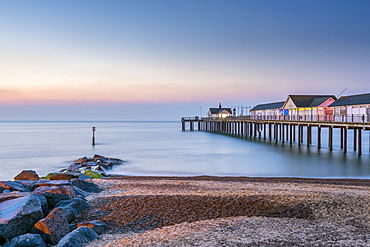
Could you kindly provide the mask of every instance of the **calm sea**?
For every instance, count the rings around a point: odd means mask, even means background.
[[[223,176],[248,176],[313,177],[336,178],[340,177],[353,178],[370,178],[369,132],[364,133],[363,137],[365,145],[363,149],[364,154],[359,157],[351,148],[351,136],[349,142],[348,154],[344,154],[340,151],[338,133],[335,133],[334,150],[330,153],[323,142],[323,147],[319,152],[316,147],[309,147],[285,144],[253,139],[244,139],[218,134],[194,131],[181,131],[181,122],[0,122],[0,180],[6,180],[11,179],[23,169],[32,169],[36,171],[42,176],[50,172],[54,172],[66,167],[77,158],[96,154],[123,159],[125,163],[112,169],[109,173],[128,175],[160,175],[183,176],[208,175]],[[91,145],[92,130],[93,125],[96,129],[96,146]],[[323,137],[327,136],[324,131]]]

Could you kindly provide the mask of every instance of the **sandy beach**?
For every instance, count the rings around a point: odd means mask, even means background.
[[[108,224],[109,229],[100,239],[90,243],[85,246],[282,246],[370,246],[370,181],[358,179],[315,179],[293,178],[252,178],[230,177],[136,177],[114,176],[108,179],[94,180],[104,191],[87,197],[92,208],[81,214],[77,221],[100,220]]]

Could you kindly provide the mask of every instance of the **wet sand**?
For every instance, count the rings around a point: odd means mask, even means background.
[[[94,181],[105,190],[100,193],[87,197],[92,207],[81,215],[77,221],[92,220],[101,220],[108,224],[109,230],[101,239],[88,244],[87,246],[370,246],[370,180],[354,179],[314,179],[292,178],[252,178],[230,177],[125,177],[116,176],[108,179]]]

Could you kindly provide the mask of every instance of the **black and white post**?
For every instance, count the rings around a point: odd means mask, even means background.
[[[92,134],[93,132],[92,140],[92,144],[94,147],[95,143],[95,135],[96,127],[92,127]]]

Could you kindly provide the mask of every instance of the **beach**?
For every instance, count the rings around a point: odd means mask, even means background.
[[[109,229],[100,240],[93,241],[85,246],[370,246],[370,181],[363,179],[331,179],[220,177],[203,176],[197,177],[112,176],[107,179],[94,180],[104,191],[91,195],[87,198],[92,207],[81,214],[77,221],[100,220],[108,224]]]

